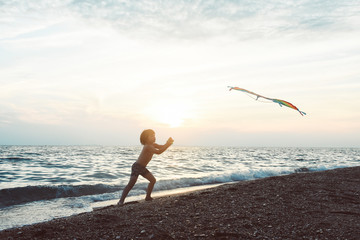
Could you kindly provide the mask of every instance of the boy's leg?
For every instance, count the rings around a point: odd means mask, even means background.
[[[156,182],[156,180],[154,176],[153,176],[151,172],[148,172],[148,173],[144,175],[144,179],[145,177],[150,182],[147,189],[147,194],[145,200],[148,201],[152,200],[151,195],[153,188]]]
[[[136,182],[138,178],[138,176],[131,176],[129,181],[127,185],[124,189],[122,193],[122,195],[118,203],[118,205],[122,205],[123,204],[126,197],[131,189],[132,189]]]

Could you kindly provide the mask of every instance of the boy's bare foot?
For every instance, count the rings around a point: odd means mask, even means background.
[[[152,201],[154,199],[151,197],[147,197],[146,196],[145,201]]]
[[[124,203],[120,201],[117,203],[117,206],[121,206],[125,204]]]

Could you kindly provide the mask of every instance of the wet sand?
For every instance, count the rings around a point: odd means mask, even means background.
[[[95,210],[92,212],[23,227],[0,231],[0,239],[147,239],[360,239],[360,167],[354,167],[320,172],[294,174],[224,185],[199,191],[157,198],[150,202],[128,203],[121,207],[110,206]]]

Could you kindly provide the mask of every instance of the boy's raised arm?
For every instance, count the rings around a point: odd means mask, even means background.
[[[174,141],[172,138],[169,138],[167,142],[165,143],[167,144],[161,145],[154,143],[153,145],[155,149],[154,148],[154,153],[159,154],[163,153],[166,149],[172,145]]]

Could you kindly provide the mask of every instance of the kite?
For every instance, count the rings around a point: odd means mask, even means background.
[[[256,100],[260,99],[258,98],[262,98],[268,100],[269,100],[275,103],[278,103],[281,107],[284,106],[291,108],[298,111],[302,116],[306,115],[306,113],[299,110],[297,107],[290,103],[286,101],[278,99],[270,98],[260,95],[242,88],[237,87],[233,87],[229,86],[229,91],[234,90],[242,91],[243,92],[254,95],[256,96]]]

